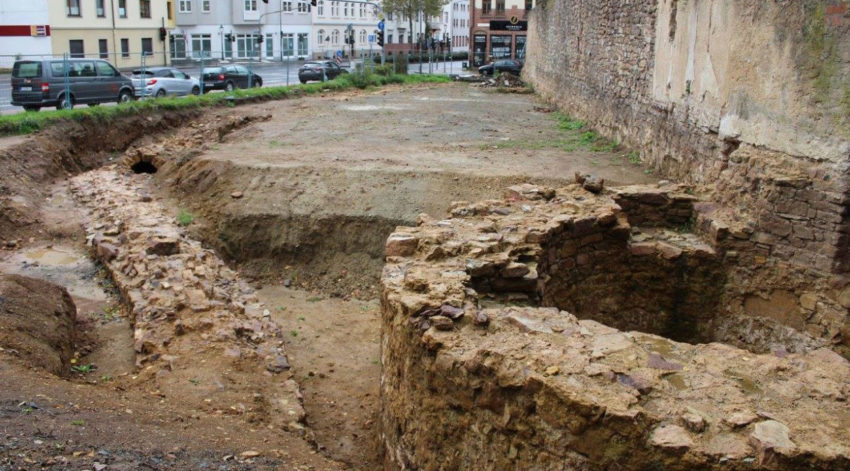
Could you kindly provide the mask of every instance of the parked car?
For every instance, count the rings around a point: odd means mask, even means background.
[[[298,71],[298,75],[299,79],[302,84],[311,81],[331,80],[342,74],[349,73],[344,69],[342,69],[335,61],[317,61],[313,62],[308,62],[301,66]]]
[[[132,100],[134,92],[132,80],[123,75],[107,61],[94,59],[69,59],[67,73],[68,79],[66,85],[66,73],[65,60],[21,60],[14,62],[11,81],[12,91],[12,105],[20,106],[29,111],[37,111],[44,106],[54,106],[58,109],[64,109],[66,105],[85,104],[92,106],[106,102],[126,102]]]
[[[212,67],[204,68],[202,77],[204,93],[216,89],[230,91],[236,88],[262,87],[262,77],[255,73],[251,73],[247,68],[239,65],[232,66]]]
[[[149,68],[132,70],[132,75],[135,91],[135,95],[138,99],[143,96],[148,97],[162,97],[168,95],[182,96],[190,94],[195,95],[200,95],[200,84],[198,80],[183,72],[171,67],[153,67]]]
[[[479,73],[482,75],[490,75],[499,74],[502,72],[508,72],[517,75],[521,73],[523,66],[523,61],[512,59],[505,59],[503,60],[498,60],[492,63],[479,67]]]

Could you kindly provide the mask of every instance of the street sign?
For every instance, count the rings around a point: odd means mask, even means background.
[[[380,31],[384,31],[385,29],[385,23],[383,19],[382,20],[378,22],[377,27]]]
[[[375,35],[373,34],[369,35],[368,36],[368,42],[370,43],[374,43],[375,41]]]

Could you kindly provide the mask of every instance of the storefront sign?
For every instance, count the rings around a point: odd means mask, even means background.
[[[513,17],[509,20],[490,20],[490,31],[527,31],[527,21],[520,21],[517,17]]]

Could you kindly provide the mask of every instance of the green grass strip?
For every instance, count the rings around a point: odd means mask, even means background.
[[[406,75],[346,74],[328,82],[235,90],[229,93],[213,93],[199,96],[171,97],[135,101],[115,106],[78,108],[70,110],[61,110],[20,113],[0,116],[0,136],[31,134],[62,121],[81,121],[87,119],[104,121],[120,117],[149,112],[193,109],[203,107],[226,106],[234,106],[241,103],[283,99],[291,97],[356,88],[362,89],[394,84],[446,83],[450,81],[448,76],[430,75]]]

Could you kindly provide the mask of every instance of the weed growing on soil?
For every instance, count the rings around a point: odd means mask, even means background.
[[[86,423],[82,420],[75,420],[70,422],[70,424],[74,426],[84,426],[85,424]]]
[[[71,367],[72,371],[85,374],[86,373],[88,373],[92,371],[96,368],[94,365],[90,364],[85,364],[87,365],[78,365]]]
[[[392,84],[445,83],[451,81],[447,76],[427,75],[399,75],[380,76],[373,74],[364,75],[346,74],[328,82],[299,85],[245,89],[226,93],[213,93],[197,96],[175,97],[141,100],[109,107],[93,107],[64,110],[19,113],[0,117],[0,135],[29,134],[61,121],[77,121],[92,120],[104,123],[121,116],[169,110],[189,109],[216,106],[234,106],[239,104],[281,99],[325,92]]]
[[[177,220],[180,225],[185,227],[191,224],[194,220],[194,215],[186,209],[181,208],[178,213]]]
[[[629,162],[634,165],[638,165],[642,164],[639,152],[635,151],[631,151],[628,155],[627,157]]]

